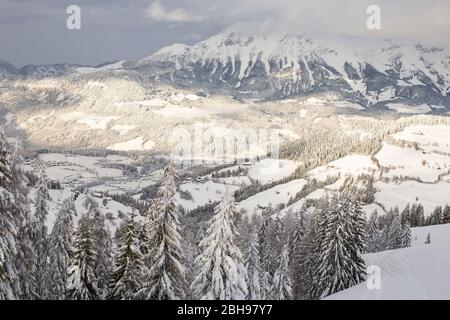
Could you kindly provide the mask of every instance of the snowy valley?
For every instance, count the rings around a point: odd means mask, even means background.
[[[175,44],[137,61],[122,61],[96,66],[61,65],[16,67],[0,61],[0,120],[3,132],[0,143],[0,197],[3,205],[0,224],[0,299],[254,299],[449,299],[450,227],[450,55],[442,48],[386,42],[382,47],[364,50],[326,44],[304,36],[271,34],[258,36],[235,33],[222,33],[191,46]],[[376,266],[380,272],[381,288],[371,289],[367,266]],[[337,266],[332,254],[345,254],[343,265]],[[217,250],[221,252],[224,260],[210,253]],[[217,290],[225,281],[230,290]],[[213,266],[227,264],[220,273]],[[49,266],[58,271],[49,277]],[[168,288],[161,279],[170,279]],[[79,271],[87,267],[89,276]],[[17,272],[17,279],[6,272]]]

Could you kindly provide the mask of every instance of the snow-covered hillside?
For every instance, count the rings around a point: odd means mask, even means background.
[[[387,251],[365,255],[364,259],[367,266],[373,265],[380,267],[380,280],[381,287],[377,289],[368,289],[367,281],[326,298],[337,300],[355,299],[380,300],[392,299],[396,300],[433,299],[450,299],[450,278],[447,273],[450,268],[450,224],[412,228],[412,247],[408,248]],[[431,243],[425,244],[428,234],[430,235]],[[373,288],[372,283],[368,286]]]

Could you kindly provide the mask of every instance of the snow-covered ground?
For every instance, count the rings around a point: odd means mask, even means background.
[[[39,173],[43,170],[48,178],[54,181],[59,181],[64,188],[71,189],[79,187],[84,187],[94,191],[99,191],[113,193],[119,193],[139,191],[143,188],[156,183],[161,175],[160,169],[145,175],[130,175],[116,165],[126,165],[134,168],[139,172],[140,166],[136,164],[134,160],[128,157],[119,155],[108,155],[104,157],[85,156],[56,153],[43,153],[36,159],[27,160],[23,166],[26,171],[34,171]]]
[[[314,169],[309,172],[309,176],[311,179],[314,178],[318,181],[323,181],[330,177],[335,177],[356,176],[362,174],[372,174],[377,169],[376,166],[370,158],[369,156],[359,155],[353,154],[355,155],[349,155],[332,162],[326,165],[318,167]]]
[[[95,72],[104,71],[114,70],[121,69],[125,61],[119,61],[117,62],[105,65],[101,67],[80,67],[75,70],[79,73],[86,74]]]
[[[265,159],[258,162],[252,166],[248,173],[249,177],[262,183],[268,183],[273,181],[277,181],[289,176],[289,175],[293,174],[296,169],[300,164],[294,161],[288,160]]]
[[[448,274],[450,267],[450,224],[446,224],[412,229],[412,247],[369,254],[364,256],[367,266],[373,265],[379,267],[380,285],[379,289],[374,288],[374,276],[369,283],[365,282],[337,293],[327,298],[337,300],[355,299],[380,300],[444,299],[450,299],[450,278]],[[425,244],[426,237],[430,234],[431,244]]]
[[[409,127],[402,131],[392,136],[398,140],[402,140],[410,142],[414,142],[418,144],[420,148],[428,152],[438,151],[446,153],[450,153],[450,126],[413,126]]]
[[[92,196],[90,198],[96,202],[100,211],[100,212],[106,216],[107,226],[112,234],[114,234],[114,232],[119,225],[123,217],[122,214],[130,214],[133,209],[111,199],[106,199],[104,202],[103,198]],[[49,214],[47,218],[47,226],[51,232],[58,212],[61,208],[64,201],[68,198],[74,196],[74,193],[67,189],[63,190],[49,190],[50,199],[48,202]],[[77,198],[74,203],[77,215],[73,218],[77,222],[81,215],[87,212],[87,209],[85,203],[87,196],[86,194],[80,194]]]
[[[382,176],[390,178],[399,177],[417,178],[425,182],[436,182],[440,174],[447,173],[450,168],[450,156],[440,154],[427,152],[420,150],[416,150],[412,148],[403,148],[385,143],[382,148],[375,157],[379,162],[380,165],[388,169]]]
[[[432,110],[429,105],[425,104],[414,106],[407,105],[395,103],[389,103],[391,104],[387,104],[387,107],[392,110],[396,111],[397,113],[412,114],[424,114],[432,111]]]
[[[115,119],[118,117],[106,116],[98,116],[93,114],[89,114],[81,112],[68,112],[70,113],[65,113],[59,116],[60,119],[65,122],[75,121],[79,124],[85,125],[91,129],[96,130],[105,130],[107,126],[110,121]]]
[[[154,142],[150,140],[144,141],[142,137],[138,137],[136,138],[128,141],[117,143],[107,148],[107,149],[111,150],[122,151],[141,151],[150,150],[154,147]]]
[[[300,191],[307,182],[306,180],[302,179],[297,179],[284,184],[281,184],[267,190],[259,193],[247,199],[240,202],[237,206],[237,211],[244,210],[251,215],[255,209],[268,207],[270,205],[274,208],[282,204],[284,205],[299,191]]]
[[[187,192],[191,195],[192,199],[183,199],[178,192],[176,195],[176,202],[184,208],[184,209],[191,210],[203,205],[213,202],[218,201],[222,198],[226,191],[231,192],[231,193],[239,189],[239,186],[234,185],[230,185],[218,183],[211,181],[205,181],[207,182],[201,183],[190,182],[180,185],[180,189],[185,192]]]
[[[423,204],[425,216],[431,214],[437,206],[444,206],[450,203],[450,184],[447,182],[441,182],[434,184],[428,184],[415,181],[406,181],[399,184],[379,182],[375,183],[375,187],[379,190],[375,195],[375,201],[378,203],[382,203],[387,209],[397,207],[401,210],[408,204]]]

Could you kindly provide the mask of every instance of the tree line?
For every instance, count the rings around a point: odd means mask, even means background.
[[[187,221],[175,203],[176,185],[176,174],[173,164],[169,163],[165,168],[155,197],[151,199],[144,215],[136,211],[126,215],[114,235],[96,201],[88,195],[83,203],[85,212],[78,218],[73,197],[66,199],[57,213],[52,231],[47,230],[49,192],[45,174],[41,175],[35,187],[34,210],[30,210],[28,182],[19,165],[22,161],[18,152],[9,155],[2,136],[0,142],[0,194],[1,200],[0,231],[0,299],[72,299],[76,300],[125,299],[319,299],[359,283],[365,279],[365,264],[361,254],[370,250],[368,244],[380,241],[371,239],[373,226],[364,219],[361,202],[349,193],[343,193],[322,199],[313,206],[304,206],[300,211],[283,216],[269,206],[260,217],[244,218],[236,212],[234,197],[227,191],[221,200],[205,210],[202,223],[181,223]],[[384,234],[385,240],[396,246],[398,240],[406,247],[409,228],[403,227],[395,231],[401,223],[397,217]]]

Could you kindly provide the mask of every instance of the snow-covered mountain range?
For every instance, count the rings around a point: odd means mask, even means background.
[[[27,65],[20,68],[17,68],[11,64],[5,61],[0,60],[0,79],[3,77],[14,77],[19,76],[32,77],[36,77],[59,76],[69,74],[76,71],[77,68],[81,67],[81,65],[68,64],[66,63],[60,64],[38,65]]]
[[[301,35],[271,33],[257,36],[238,32],[224,32],[191,46],[180,44],[175,44],[164,48],[152,55],[138,61],[114,63],[110,69],[106,63],[94,68],[81,68],[75,65],[64,64],[44,66],[28,66],[18,69],[5,62],[0,62],[0,76],[34,76],[65,75],[77,72],[111,71],[119,69],[124,73],[136,72],[148,79],[156,85],[161,84],[187,89],[194,89],[207,93],[231,95],[239,99],[279,100],[299,96],[326,96],[327,99],[355,103],[365,108],[372,107],[382,107],[397,103],[415,106],[426,104],[435,112],[440,113],[450,110],[450,53],[442,48],[386,41],[372,45],[372,48],[362,48],[352,45],[337,44]]]
[[[234,32],[217,35],[191,46],[176,44],[162,49],[153,55],[135,63],[134,67],[160,81],[177,85],[199,87],[218,92],[227,92],[242,98],[254,98],[281,99],[296,95],[333,94],[341,98],[367,106],[402,100],[413,105],[425,103],[441,106],[450,106],[450,54],[441,48],[397,43],[390,41],[386,41],[372,49],[357,49],[343,45],[328,45],[322,41],[300,35],[268,34],[260,36],[246,35]]]

